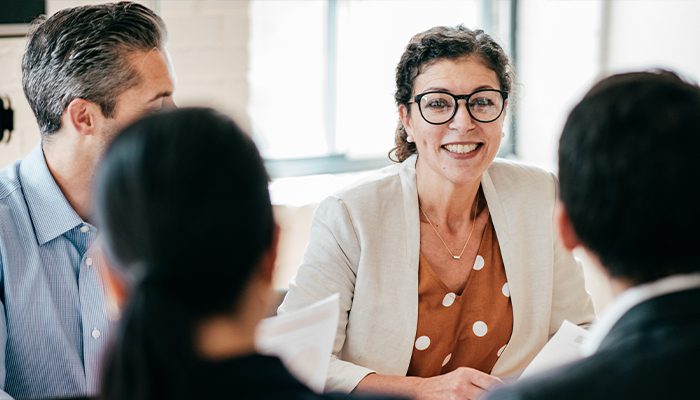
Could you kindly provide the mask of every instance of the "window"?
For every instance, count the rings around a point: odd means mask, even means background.
[[[254,136],[273,176],[283,176],[364,169],[389,164],[387,153],[392,147],[398,117],[393,98],[395,67],[410,37],[433,26],[463,24],[471,28],[483,28],[509,51],[511,1],[460,0],[386,1],[377,0],[279,1],[258,0],[251,2],[250,15],[251,28],[249,81],[250,91],[249,111]]]

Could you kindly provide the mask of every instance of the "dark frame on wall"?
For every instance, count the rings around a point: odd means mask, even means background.
[[[29,28],[30,22],[40,15],[45,14],[46,10],[45,0],[2,0],[0,3],[0,37],[20,37],[25,36]]]

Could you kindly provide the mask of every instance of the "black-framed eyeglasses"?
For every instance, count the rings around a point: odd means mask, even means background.
[[[431,91],[422,93],[415,96],[414,101],[408,102],[418,104],[421,115],[425,121],[431,124],[436,125],[447,123],[456,115],[458,107],[458,101],[463,98],[466,102],[468,114],[475,120],[484,123],[493,122],[501,116],[509,93],[495,89],[479,89],[469,94],[457,95],[444,91]]]

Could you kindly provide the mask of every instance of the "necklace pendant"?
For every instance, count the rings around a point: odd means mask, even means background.
[[[452,258],[455,260],[460,260],[461,258],[461,256],[457,255],[452,255]]]

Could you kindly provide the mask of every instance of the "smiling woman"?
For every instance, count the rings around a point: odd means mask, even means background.
[[[584,326],[594,319],[591,300],[585,291],[582,272],[570,253],[563,251],[551,227],[556,194],[556,181],[552,174],[532,167],[495,159],[501,143],[512,76],[507,56],[499,44],[482,31],[458,27],[435,27],[412,37],[396,68],[396,101],[400,118],[395,137],[397,164],[358,184],[324,200],[316,211],[304,260],[279,312],[294,310],[333,293],[340,293],[341,315],[326,389],[384,391],[419,398],[474,398],[505,378],[517,376],[565,319]]]

